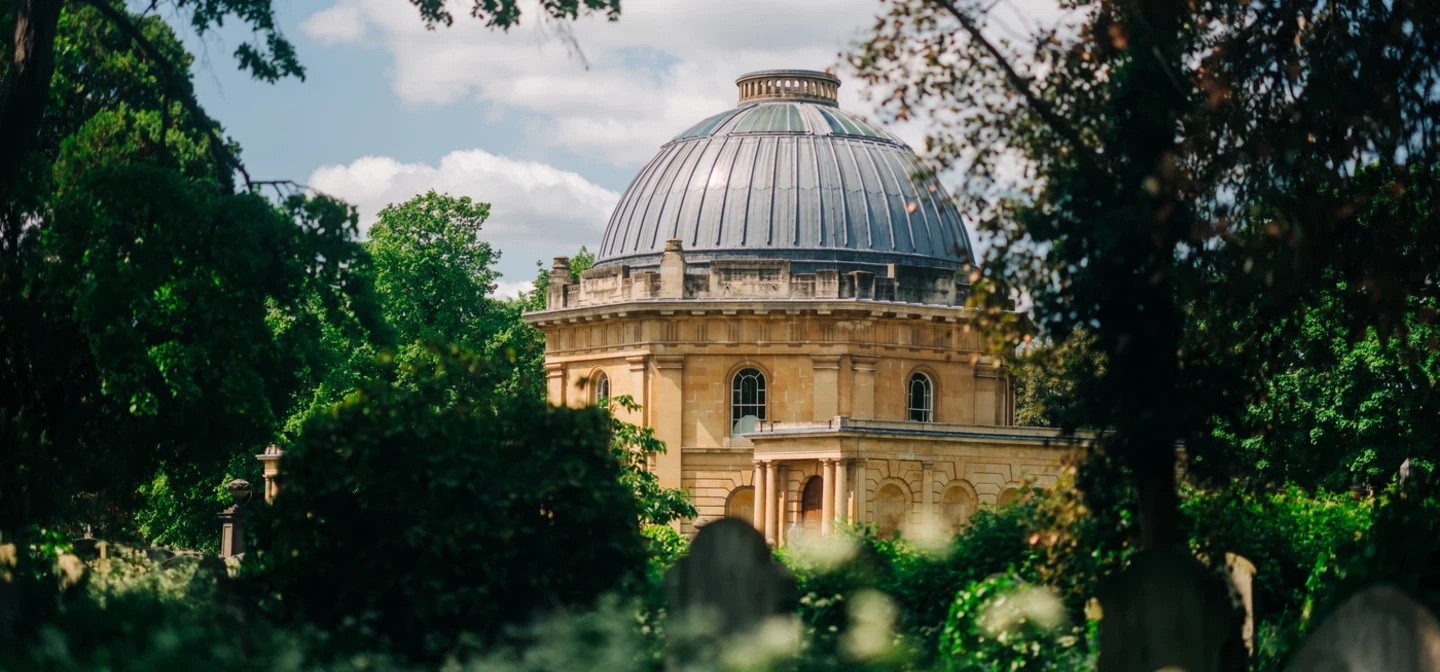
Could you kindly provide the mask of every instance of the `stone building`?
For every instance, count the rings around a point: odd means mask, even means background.
[[[827,532],[836,518],[877,524],[881,530],[961,525],[978,507],[1005,501],[1028,476],[1043,486],[1054,482],[1061,457],[1054,431],[1014,426],[1012,377],[1004,362],[985,356],[964,304],[970,288],[963,269],[973,261],[970,241],[958,214],[904,143],[881,128],[837,107],[838,78],[817,71],[782,70],[741,76],[739,106],[704,120],[668,142],[633,180],[609,221],[594,267],[573,278],[566,258],[554,259],[545,309],[525,318],[545,333],[549,398],[556,404],[578,406],[628,394],[644,407],[627,420],[652,427],[669,448],[651,462],[663,485],[688,488],[701,515],[683,529],[728,515],[753,520],[771,543],[781,544],[795,527]]]

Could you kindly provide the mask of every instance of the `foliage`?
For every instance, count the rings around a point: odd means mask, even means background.
[[[1177,544],[1181,539],[1173,448],[1182,441],[1197,473],[1223,478],[1229,442],[1211,432],[1213,422],[1235,422],[1271,381],[1288,373],[1294,343],[1283,337],[1317,294],[1338,288],[1345,328],[1374,326],[1380,339],[1401,332],[1411,296],[1431,298],[1440,239],[1436,237],[1433,172],[1440,143],[1427,90],[1440,68],[1440,48],[1429,38],[1437,17],[1424,3],[1333,3],[1321,8],[1283,3],[1079,2],[1061,25],[1010,40],[989,38],[990,6],[935,0],[899,0],[875,23],[875,34],[850,59],[867,82],[881,90],[882,106],[896,119],[922,115],[929,124],[927,147],[938,168],[963,166],[967,177],[960,200],[992,243],[972,279],[983,332],[1018,339],[1020,320],[1006,310],[1017,295],[1029,299],[1031,316],[1043,335],[1059,343],[1083,328],[1106,365],[1072,381],[1067,427],[1106,428],[1098,460],[1080,472],[1078,483],[1088,494],[1109,491],[1125,480],[1136,485],[1142,541],[1151,547]],[[1000,167],[1018,163],[1020,178],[1001,178]]]
[[[1236,469],[1268,483],[1291,483],[1340,491],[1357,484],[1376,486],[1389,480],[1406,458],[1436,460],[1435,446],[1440,442],[1440,414],[1436,414],[1436,384],[1440,377],[1440,332],[1433,300],[1412,299],[1404,317],[1404,331],[1383,339],[1373,326],[1355,335],[1344,315],[1344,285],[1315,297],[1293,327],[1272,335],[1289,345],[1274,364],[1275,371],[1235,420],[1216,422],[1216,438],[1234,447]]]
[[[1272,621],[1298,615],[1308,594],[1307,581],[1322,559],[1355,543],[1369,529],[1372,502],[1349,494],[1308,493],[1292,487],[1284,490],[1268,492],[1192,492],[1183,505],[1194,530],[1190,538],[1204,541],[1216,557],[1226,552],[1238,554],[1255,564],[1254,599],[1257,620]]]
[[[1076,331],[1060,343],[1029,344],[1013,364],[1015,379],[1015,416],[1017,425],[1077,429],[1083,427],[1075,402],[1075,381],[1088,379],[1103,374],[1103,366],[1094,348],[1094,340],[1083,331]]]
[[[666,453],[666,445],[656,437],[653,428],[619,420],[620,411],[636,415],[641,409],[629,395],[609,398],[606,407],[610,418],[611,452],[621,466],[620,481],[631,488],[640,507],[640,524],[647,526],[665,526],[676,520],[695,519],[699,513],[689,501],[688,493],[682,490],[662,487],[657,476],[648,467],[651,458]]]
[[[487,305],[485,298],[493,289],[497,275],[493,268],[500,255],[479,238],[480,228],[490,214],[489,204],[473,202],[470,198],[441,195],[432,190],[400,204],[390,204],[381,210],[376,223],[369,229],[369,250],[374,261],[376,290],[382,298],[386,317],[403,344],[430,341],[475,346],[489,331],[481,327]]]
[[[468,379],[482,375],[487,363],[457,348],[431,350],[427,358],[405,365],[416,388],[369,382],[329,414],[311,419],[286,457],[286,482],[274,506],[257,517],[257,541],[244,569],[263,593],[263,608],[281,617],[315,623],[358,642],[375,635],[406,656],[435,659],[454,649],[465,632],[489,641],[503,629],[549,609],[588,606],[602,593],[638,578],[645,562],[635,500],[610,447],[610,420],[602,409],[563,409],[529,397],[493,399],[456,394],[456,389],[474,390]]]
[[[1084,629],[1069,624],[1059,599],[1045,588],[1033,586],[1008,575],[995,575],[965,587],[956,594],[940,638],[941,650],[948,670],[1003,670],[1009,672],[1048,670],[1081,669],[1093,666],[1093,661],[1084,661]]]

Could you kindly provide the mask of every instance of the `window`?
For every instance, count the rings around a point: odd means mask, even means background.
[[[593,388],[594,402],[597,404],[603,404],[610,396],[610,382],[607,375],[602,371],[596,374],[593,381]]]
[[[909,420],[919,422],[933,422],[933,390],[931,380],[926,374],[916,372],[910,377],[908,394]]]
[[[732,381],[732,435],[738,435],[755,430],[758,423],[766,419],[766,381],[763,373],[754,368],[745,368],[737,373]]]

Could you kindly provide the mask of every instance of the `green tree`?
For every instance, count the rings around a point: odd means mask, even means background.
[[[37,144],[46,114],[52,113],[50,92],[57,61],[65,52],[56,45],[62,15],[79,7],[98,12],[97,18],[141,44],[145,59],[159,64],[154,84],[165,97],[176,100],[193,113],[199,109],[184,67],[150,44],[138,22],[123,7],[104,0],[88,0],[73,6],[59,0],[20,0],[11,6],[4,23],[13,39],[3,44],[5,70],[0,78],[0,203],[8,203],[14,186],[29,171],[43,171],[43,163],[34,161],[25,166]],[[176,14],[202,35],[232,18],[253,28],[256,40],[239,44],[234,54],[240,68],[267,83],[291,76],[303,78],[304,72],[294,48],[277,27],[271,0],[174,0],[171,4]],[[583,14],[604,13],[611,21],[619,17],[619,0],[559,0],[540,4],[541,17],[567,21]],[[488,27],[506,30],[520,22],[521,8],[517,0],[474,0],[468,12]],[[234,153],[218,140],[218,126],[211,126],[209,150],[225,184],[230,184],[233,171],[240,170],[248,189],[253,183]],[[411,0],[427,28],[453,25],[451,7],[439,0]]]
[[[473,202],[470,198],[437,194],[433,190],[401,204],[392,204],[381,210],[369,233],[369,248],[374,261],[375,283],[388,321],[403,345],[429,340],[477,347],[494,330],[487,297],[494,289],[497,274],[493,268],[500,255],[478,236],[490,210],[489,204]]]
[[[0,210],[0,346],[5,362],[0,377],[0,435],[9,467],[0,478],[0,530],[56,522],[74,512],[75,497],[90,492],[95,508],[134,511],[138,485],[162,482],[189,521],[212,520],[216,489],[232,456],[262,447],[310,386],[323,326],[365,332],[377,326],[353,209],[329,199],[292,195],[274,203],[254,194],[227,191],[210,151],[215,123],[197,109],[187,108],[152,89],[157,67],[124,31],[100,19],[100,9],[78,7],[60,22],[56,99],[45,119],[37,156],[49,159]],[[148,47],[188,64],[188,56],[162,21],[136,18]],[[164,539],[171,543],[196,543],[194,528]],[[149,531],[164,538],[175,529]]]
[[[433,659],[445,656],[469,633],[489,642],[507,624],[521,625],[537,614],[557,608],[589,606],[603,592],[622,589],[641,576],[645,555],[637,523],[641,517],[621,454],[612,448],[612,419],[600,408],[563,409],[526,395],[471,396],[484,385],[469,381],[491,364],[460,348],[436,346],[421,357],[396,365],[417,370],[398,378],[417,381],[414,387],[369,381],[330,413],[311,418],[286,458],[286,482],[273,507],[258,514],[256,550],[246,557],[246,571],[263,595],[262,608],[279,616],[324,625],[366,647],[377,633],[409,657]]]
[[[875,36],[852,55],[852,62],[872,85],[883,87],[884,105],[897,119],[923,114],[932,125],[927,144],[939,167],[966,166],[966,205],[993,242],[973,280],[986,331],[1014,339],[1016,318],[1004,311],[1017,292],[1030,298],[1034,321],[1048,338],[1061,342],[1082,328],[1092,336],[1105,366],[1073,381],[1074,425],[1107,429],[1078,483],[1097,508],[1116,504],[1115,489],[1126,481],[1135,488],[1143,547],[1183,552],[1176,480],[1177,444],[1184,443],[1193,474],[1221,476],[1229,445],[1212,431],[1217,417],[1234,421],[1291,359],[1278,355],[1293,344],[1273,336],[1298,327],[1297,314],[1317,292],[1341,286],[1346,326],[1362,336],[1371,325],[1381,338],[1403,329],[1411,296],[1432,297],[1440,234],[1435,224],[1433,171],[1440,148],[1431,84],[1440,72],[1440,48],[1431,38],[1440,20],[1426,3],[1296,3],[1078,2],[1068,24],[1031,35],[1022,59],[1019,44],[989,37],[987,7],[940,0],[903,0],[877,21]],[[1026,167],[1019,185],[1002,180],[1000,167],[1018,159]]]
[[[1075,403],[1074,387],[1077,381],[1099,375],[1102,365],[1091,338],[1083,331],[1077,331],[1060,343],[1034,342],[1026,345],[1014,362],[1016,423],[1025,426],[1078,428],[1083,426],[1084,418],[1079,416]]]

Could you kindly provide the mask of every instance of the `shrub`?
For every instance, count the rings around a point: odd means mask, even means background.
[[[505,625],[527,622],[540,611],[589,605],[602,593],[641,581],[646,559],[634,494],[619,476],[620,465],[610,449],[610,419],[601,408],[563,409],[523,395],[502,399],[476,398],[485,364],[464,351],[432,349],[427,368],[406,372],[407,386],[369,383],[331,413],[311,419],[285,459],[283,490],[274,505],[256,515],[256,538],[242,573],[261,591],[261,607],[283,618],[311,622],[340,634],[343,645],[372,646],[374,634],[408,658],[434,660],[453,650],[467,632],[482,644],[493,641]]]
[[[972,584],[957,593],[940,636],[940,655],[947,670],[1004,670],[1010,672],[1032,672],[1085,668],[1090,666],[1083,646],[1086,630],[1069,625],[1061,599],[1050,589],[1030,585],[1013,576],[997,575]]]

